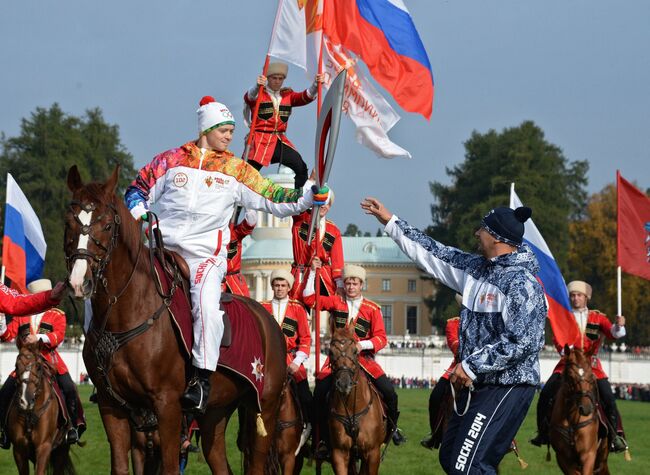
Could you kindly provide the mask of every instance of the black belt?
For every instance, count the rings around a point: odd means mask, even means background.
[[[284,133],[285,132],[279,131],[269,131],[259,130],[255,130],[256,133],[274,134],[279,135],[283,135]]]

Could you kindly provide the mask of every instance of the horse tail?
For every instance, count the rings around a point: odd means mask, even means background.
[[[50,462],[48,465],[47,472],[49,475],[53,474],[72,475],[77,475],[77,473],[70,455],[70,448],[66,443],[56,448],[51,455]]]

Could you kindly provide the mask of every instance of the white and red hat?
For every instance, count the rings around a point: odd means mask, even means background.
[[[216,101],[212,96],[204,96],[200,102],[200,106],[197,110],[198,118],[198,126],[200,135],[208,132],[212,129],[224,125],[235,125],[235,121],[233,115],[225,105]]]

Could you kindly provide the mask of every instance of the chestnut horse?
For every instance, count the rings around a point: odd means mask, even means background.
[[[277,453],[278,461],[283,475],[299,474],[302,468],[304,459],[302,451],[302,447],[299,447],[304,424],[302,413],[297,395],[294,379],[289,376],[283,390],[276,428],[274,449]]]
[[[66,214],[64,246],[70,281],[76,297],[91,298],[93,316],[84,345],[83,353],[85,364],[98,391],[98,405],[110,446],[111,470],[113,474],[127,474],[129,470],[129,451],[136,443],[131,436],[131,426],[147,435],[149,447],[160,440],[152,463],[159,463],[164,474],[178,474],[182,415],[180,400],[191,364],[182,350],[168,310],[169,295],[163,295],[151,276],[152,261],[141,238],[141,229],[120,198],[115,195],[119,172],[118,166],[106,183],[83,184],[77,168],[73,166],[68,172],[67,183],[73,195]],[[265,354],[264,388],[260,396],[261,416],[257,421],[257,430],[250,438],[248,473],[262,473],[272,439],[263,433],[271,433],[275,427],[280,396],[286,373],[285,339],[277,325],[259,303],[234,296],[246,304],[256,321]],[[238,404],[243,403],[256,408],[249,413],[257,416],[257,398],[252,387],[242,377],[220,367],[212,376],[210,397],[206,413],[198,418],[205,457],[213,473],[230,473],[226,456],[225,429],[230,416]],[[141,473],[141,467],[134,466],[134,472]],[[180,287],[177,281],[172,288]]]
[[[335,329],[331,338],[329,356],[333,377],[332,389],[329,398],[328,417],[332,454],[332,465],[335,473],[339,475],[357,472],[358,462],[360,462],[360,474],[378,474],[381,457],[381,446],[386,437],[386,423],[383,417],[382,403],[377,392],[371,385],[359,363],[355,337],[349,327]]]
[[[30,471],[29,461],[34,462],[36,475],[45,474],[48,469],[55,474],[74,474],[75,470],[69,455],[69,446],[65,441],[65,426],[59,427],[59,406],[53,385],[56,370],[41,356],[40,342],[28,345],[22,345],[16,360],[16,375],[18,386],[8,412],[7,427],[8,435],[13,445],[13,455],[20,475],[29,475]]]
[[[572,349],[565,345],[563,357],[566,363],[562,376],[562,382],[554,401],[550,421],[550,438],[551,444],[556,453],[558,465],[565,474],[609,474],[607,459],[609,449],[607,436],[599,438],[598,392],[596,379],[591,371],[591,354],[584,353],[582,349]]]

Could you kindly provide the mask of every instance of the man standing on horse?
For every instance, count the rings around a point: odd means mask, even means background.
[[[331,191],[328,204],[319,208],[318,233],[319,243],[314,238],[309,246],[308,239],[311,212],[306,212],[293,217],[292,234],[292,245],[294,261],[292,265],[292,273],[295,279],[294,285],[291,291],[291,297],[301,301],[309,266],[313,257],[318,257],[322,265],[320,269],[320,289],[321,295],[330,296],[338,292],[343,295],[343,281],[342,277],[344,258],[341,233],[338,227],[332,221],[325,219],[334,201],[334,195]]]
[[[158,225],[167,247],[181,255],[189,264],[192,307],[194,341],[192,350],[194,373],[182,398],[183,405],[188,411],[205,412],[210,388],[210,376],[217,368],[220,344],[224,329],[222,311],[219,307],[222,280],[226,273],[227,245],[230,241],[229,223],[236,206],[240,205],[249,210],[259,210],[283,217],[300,213],[316,204],[321,205],[327,202],[328,188],[311,190],[313,183],[308,181],[303,189],[288,190],[262,177],[256,169],[234,155],[228,148],[234,133],[235,121],[227,107],[206,95],[200,102],[198,112],[199,138],[174,149],[161,153],[142,169],[126,192],[125,201],[134,218],[145,219],[150,205],[156,204],[159,220]]]
[[[24,343],[28,344],[40,341],[44,344],[42,352],[45,359],[55,364],[58,370],[66,367],[55,348],[63,341],[66,326],[64,313],[57,309],[48,310],[59,304],[65,292],[65,285],[59,282],[53,290],[50,283],[44,279],[32,282],[28,285],[31,295],[22,295],[0,283],[0,340],[9,341],[17,337],[21,338],[20,344]],[[16,375],[12,372],[5,382],[0,392],[0,448],[8,449],[10,445],[4,426],[9,405],[17,387]],[[66,369],[64,374],[57,370],[57,377],[67,399],[66,388],[76,397],[76,389]],[[78,432],[72,429],[68,440],[71,444],[78,440]],[[5,313],[14,316],[10,323],[6,322]],[[76,419],[69,407],[70,415],[74,425]],[[45,280],[48,285],[41,285]],[[70,391],[68,381],[72,387]]]
[[[572,342],[571,346],[582,348],[586,352],[592,354],[592,371],[597,380],[599,397],[612,432],[611,445],[614,452],[624,452],[628,447],[623,435],[620,417],[610,383],[597,354],[603,339],[615,340],[626,336],[625,316],[617,316],[614,325],[610,322],[606,315],[597,310],[588,310],[587,305],[592,295],[592,288],[588,283],[581,281],[572,281],[567,286],[576,323],[580,330],[580,336],[578,341]],[[566,362],[562,357],[541,391],[537,407],[537,415],[538,435],[530,441],[533,445],[540,446],[549,444],[549,420],[555,396],[560,386],[561,376]],[[563,347],[554,340],[557,349],[562,355]]]
[[[481,255],[468,253],[442,244],[409,225],[387,210],[376,198],[366,198],[361,204],[362,209],[385,225],[385,230],[409,257],[428,273],[462,295],[458,357],[459,361],[451,377],[452,388],[467,388],[462,391],[461,402],[450,420],[439,451],[440,462],[446,473],[495,473],[525,417],[540,379],[539,354],[544,342],[544,328],[547,311],[543,289],[535,277],[540,268],[531,248],[523,243],[524,223],[532,214],[531,208],[520,207],[515,210],[505,207],[495,208],[485,215],[475,233]]]
[[[307,440],[311,431],[313,419],[313,398],[309,387],[306,370],[304,364],[309,356],[311,344],[311,337],[309,323],[305,308],[300,302],[289,298],[288,294],[294,283],[294,276],[287,269],[281,269],[271,272],[271,286],[275,297],[270,301],[261,304],[272,314],[282,330],[287,344],[287,370],[296,383],[296,391],[302,413],[306,418],[306,423],[301,436],[300,447]]]
[[[308,176],[308,169],[301,156],[285,134],[293,107],[303,106],[312,102],[317,96],[318,83],[323,81],[323,74],[318,74],[310,88],[301,92],[295,92],[290,88],[282,87],[288,71],[287,64],[275,62],[268,65],[267,76],[258,76],[256,85],[244,94],[244,100],[252,115],[261,86],[265,86],[263,91],[255,125],[255,129],[251,131],[254,135],[251,149],[248,158],[251,165],[258,170],[270,164],[279,163],[291,169],[295,174],[295,189],[303,188]]]
[[[334,329],[347,326],[353,328],[357,346],[359,363],[370,380],[381,394],[387,408],[388,427],[386,440],[392,439],[396,446],[407,441],[396,424],[399,418],[398,397],[392,383],[374,358],[376,353],[386,346],[387,340],[383,318],[380,307],[374,302],[362,296],[363,285],[366,280],[366,270],[361,266],[346,264],[343,271],[343,278],[345,295],[320,296],[321,308],[330,312],[330,324]],[[315,406],[317,410],[317,422],[322,445],[317,448],[317,455],[322,458],[329,452],[327,396],[332,385],[332,374],[328,358],[318,373],[314,392]],[[320,259],[316,256],[312,262],[312,270],[307,281],[303,295],[304,301],[308,306],[313,307],[315,300],[314,282],[316,269],[323,265]]]
[[[245,213],[244,219],[239,224],[230,223],[230,233],[231,237],[227,249],[227,270],[222,285],[222,292],[248,297],[250,297],[250,292],[247,283],[241,273],[242,240],[253,232],[257,222],[257,211],[250,210]]]

